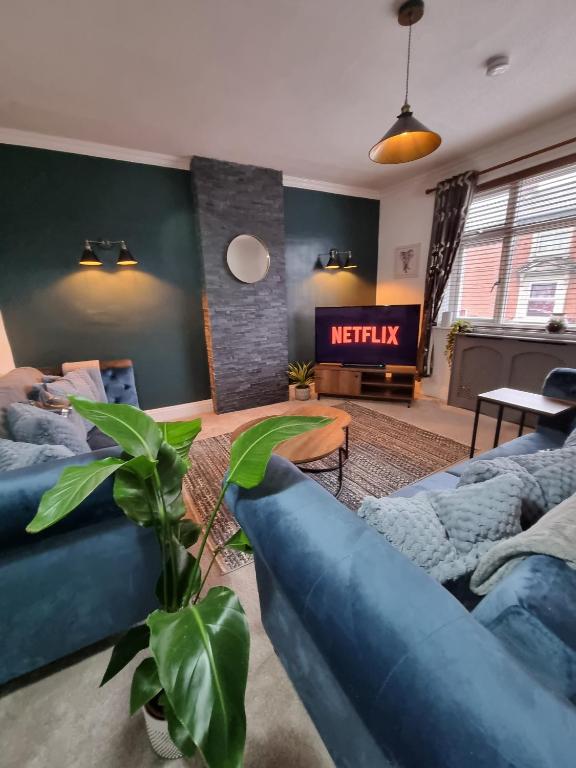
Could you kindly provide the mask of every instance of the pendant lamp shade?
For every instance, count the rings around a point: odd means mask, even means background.
[[[340,269],[341,267],[340,262],[338,258],[338,253],[336,249],[331,249],[329,253],[329,258],[324,268],[327,269]]]
[[[378,143],[374,145],[370,151],[369,156],[372,161],[383,164],[396,164],[408,162],[421,158],[435,151],[441,145],[441,138],[439,134],[428,129],[414,117],[410,107],[406,103],[394,124]]]
[[[102,262],[94,252],[89,242],[86,240],[84,247],[81,258],[79,264],[83,266],[102,266]]]
[[[343,269],[354,269],[358,268],[358,266],[353,260],[352,253],[348,250],[346,257],[346,258],[342,266]]]
[[[379,142],[373,146],[369,153],[370,159],[374,162],[382,164],[397,164],[409,162],[419,159],[435,151],[441,145],[441,138],[439,134],[430,130],[414,117],[408,101],[411,53],[412,26],[420,20],[424,13],[424,0],[406,0],[398,10],[398,21],[400,25],[409,27],[404,103],[395,123]]]
[[[133,257],[131,253],[128,249],[125,241],[121,241],[121,245],[117,262],[117,266],[132,266],[138,264],[137,260]]]

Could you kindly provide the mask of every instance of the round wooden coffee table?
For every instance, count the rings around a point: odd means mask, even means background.
[[[301,471],[311,473],[338,472],[338,486],[335,495],[338,496],[342,488],[343,476],[343,465],[348,457],[349,447],[349,425],[352,420],[350,414],[340,409],[330,406],[312,404],[307,406],[292,406],[280,413],[254,419],[238,427],[231,435],[232,442],[241,434],[256,424],[271,416],[324,416],[334,420],[325,426],[288,439],[280,444],[275,448],[274,453],[283,457],[300,466]],[[338,464],[325,468],[316,468],[301,466],[326,457],[338,451]]]

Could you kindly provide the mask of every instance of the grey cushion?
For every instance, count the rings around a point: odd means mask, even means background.
[[[50,381],[46,381],[45,386],[46,391],[51,395],[62,396],[66,397],[70,395],[78,396],[101,402],[106,402],[107,400],[100,372],[89,368],[71,371],[62,377],[54,378],[52,376]],[[87,433],[94,426],[90,421],[83,419]],[[97,380],[95,374],[98,374],[99,384]]]
[[[74,421],[64,416],[24,403],[17,403],[9,406],[7,410],[7,418],[11,434],[14,440],[40,445],[45,444],[66,446],[75,454],[91,452],[83,432]]]
[[[466,486],[446,491],[427,491],[410,498],[364,498],[357,514],[375,528],[397,549],[441,582],[457,578],[474,569],[480,557],[492,547],[494,542],[519,533],[523,484],[519,478],[511,475],[497,477],[475,486]]]
[[[37,464],[60,459],[68,458],[74,455],[71,450],[62,445],[38,445],[10,440],[0,438],[0,472],[25,468]]]
[[[524,485],[523,496],[523,521],[525,525],[530,525],[538,519],[546,512],[576,492],[576,446],[568,446],[560,449],[508,457],[499,457],[491,460],[470,462],[460,478],[459,487],[470,484],[481,483],[496,476],[520,477]]]
[[[10,433],[6,419],[6,410],[8,406],[16,402],[27,402],[34,385],[42,381],[43,374],[37,369],[29,367],[22,367],[14,369],[0,378],[0,438],[10,439]]]

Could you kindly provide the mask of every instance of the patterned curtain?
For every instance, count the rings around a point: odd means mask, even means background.
[[[477,181],[477,172],[469,171],[441,182],[437,185],[431,238],[427,266],[424,299],[424,309],[423,324],[418,353],[418,367],[421,376],[429,376],[432,371],[430,350],[432,329],[436,322],[447,282],[451,272],[459,247],[467,213]]]

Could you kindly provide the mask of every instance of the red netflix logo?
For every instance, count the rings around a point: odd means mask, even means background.
[[[399,346],[398,333],[401,326],[331,326],[331,341],[332,345],[357,343],[368,344],[379,344]]]

